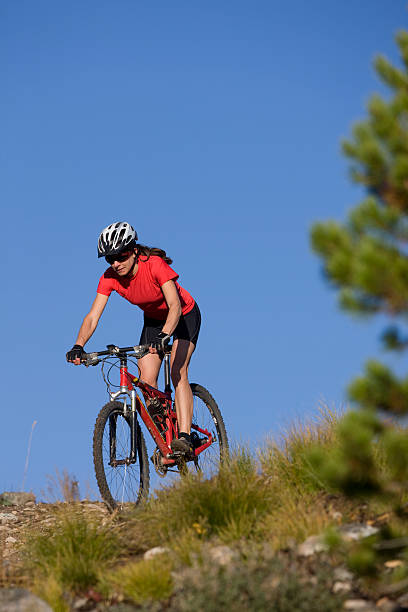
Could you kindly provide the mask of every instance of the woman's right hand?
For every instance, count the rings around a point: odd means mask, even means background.
[[[75,364],[75,365],[79,365],[81,362],[81,358],[82,356],[85,352],[82,345],[75,344],[71,350],[66,353],[66,360]]]

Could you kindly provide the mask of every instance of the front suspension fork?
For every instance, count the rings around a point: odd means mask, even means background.
[[[129,393],[125,387],[125,389],[121,388],[119,392],[111,394],[111,399],[114,400],[122,393],[130,395],[131,403],[131,408],[130,413],[127,409],[126,398],[124,401],[124,416],[128,421],[130,428],[130,451],[129,456],[124,459],[116,459],[116,442],[117,418],[111,416],[109,419],[109,431],[110,453],[110,460],[109,464],[114,467],[136,463],[137,457],[137,431],[138,425],[136,407],[136,393],[134,389]]]

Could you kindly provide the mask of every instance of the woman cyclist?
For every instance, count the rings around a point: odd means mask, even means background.
[[[126,222],[118,222],[110,225],[101,232],[98,242],[98,257],[104,257],[110,266],[100,278],[96,297],[89,312],[84,318],[74,346],[66,355],[67,361],[78,365],[84,352],[84,346],[95,330],[112,291],[115,291],[130,302],[140,307],[144,312],[144,323],[139,344],[150,344],[149,353],[139,360],[140,378],[157,389],[157,380],[163,356],[163,351],[173,335],[173,343],[171,355],[171,376],[175,391],[175,401],[179,432],[178,439],[172,441],[172,450],[188,453],[192,450],[190,435],[193,410],[193,398],[188,379],[188,368],[191,357],[197,343],[201,321],[200,311],[193,297],[176,282],[179,276],[170,266],[172,261],[163,250],[142,245],[137,243],[138,237],[133,227]]]

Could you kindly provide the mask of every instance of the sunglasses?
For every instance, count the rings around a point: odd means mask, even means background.
[[[129,251],[124,253],[115,255],[109,255],[105,257],[106,262],[110,264],[111,265],[116,261],[120,263],[125,261],[126,260],[131,256],[132,252],[133,251]]]

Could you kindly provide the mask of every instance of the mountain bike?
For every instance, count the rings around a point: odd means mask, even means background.
[[[171,346],[167,347],[164,357],[164,392],[156,389],[128,371],[128,360],[141,369],[131,358],[139,359],[149,352],[149,345],[140,345],[120,348],[114,345],[107,345],[107,350],[83,354],[81,361],[86,366],[95,366],[102,362],[102,373],[111,400],[102,407],[96,420],[93,437],[93,456],[96,478],[100,493],[107,506],[112,510],[129,502],[137,505],[148,496],[150,476],[146,443],[138,418],[142,420],[156,445],[151,460],[158,475],[163,478],[170,472],[186,473],[190,471],[200,471],[204,477],[212,477],[228,455],[228,440],[223,418],[215,400],[205,388],[198,384],[190,383],[194,401],[193,423],[191,429],[192,452],[188,454],[172,451],[170,442],[178,436],[178,426],[170,379],[170,360]],[[111,381],[111,371],[116,368],[120,370],[119,386]]]

